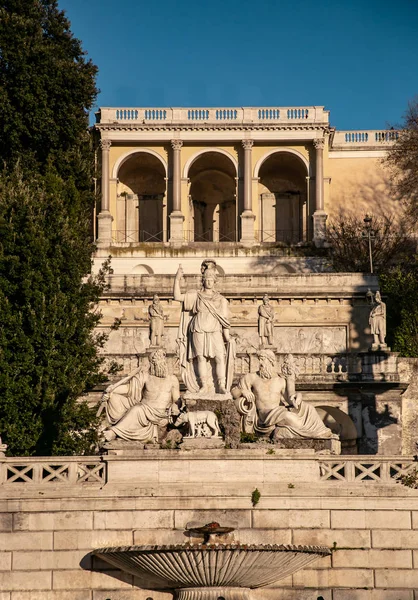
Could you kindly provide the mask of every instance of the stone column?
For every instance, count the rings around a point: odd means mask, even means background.
[[[242,145],[244,149],[244,203],[243,212],[241,215],[241,241],[242,243],[251,245],[255,243],[254,230],[254,226],[255,216],[252,210],[252,148],[254,143],[253,140],[242,140]]]
[[[110,212],[110,193],[109,170],[109,156],[111,144],[111,141],[107,139],[102,139],[100,142],[100,147],[102,151],[101,168],[102,168],[101,181],[101,210],[97,217],[98,219],[98,233],[97,240],[98,244],[106,246],[111,244],[112,240],[112,222],[113,218]]]
[[[173,209],[170,215],[170,243],[180,244],[184,242],[183,235],[183,228],[184,216],[181,211],[181,149],[184,143],[180,140],[171,140],[171,144],[173,151],[173,167],[172,171],[173,175],[172,189],[173,197]]]
[[[313,141],[316,152],[315,190],[315,211],[313,215],[313,240],[316,246],[322,246],[326,240],[326,223],[327,215],[324,209],[324,184],[323,161],[323,153],[325,145],[325,138],[318,138]]]

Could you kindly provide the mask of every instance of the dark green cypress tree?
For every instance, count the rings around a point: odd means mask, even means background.
[[[77,400],[84,390],[97,381],[100,362],[98,351],[104,340],[93,332],[100,317],[95,308],[104,285],[104,275],[95,280],[89,277],[93,247],[90,232],[93,202],[92,181],[94,158],[88,131],[88,115],[97,94],[95,82],[97,68],[85,57],[80,41],[74,38],[64,13],[58,9],[56,0],[2,0],[0,4],[0,119],[4,126],[0,142],[0,159],[5,166],[0,178],[0,434],[12,454],[87,453],[95,440],[95,414]]]

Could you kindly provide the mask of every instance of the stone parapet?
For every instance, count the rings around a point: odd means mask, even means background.
[[[418,556],[418,491],[397,483],[399,475],[415,469],[414,457],[331,457],[302,454],[286,455],[247,450],[199,451],[141,450],[136,458],[141,468],[134,467],[134,461],[121,457],[89,457],[91,461],[111,466],[101,486],[91,482],[71,483],[60,480],[3,483],[0,488],[0,600],[173,600],[170,592],[144,589],[145,583],[106,565],[91,554],[94,549],[105,546],[115,546],[177,544],[196,539],[184,532],[191,522],[200,525],[214,520],[237,529],[232,535],[244,544],[290,544],[325,545],[333,549],[331,555],[267,588],[251,591],[251,600],[312,600],[322,596],[326,600],[413,600],[417,585],[415,564]],[[2,466],[14,464],[63,466],[69,462],[65,457],[45,458],[2,458]],[[71,457],[74,464],[85,464],[86,457]],[[255,487],[261,493],[256,504],[251,501]]]
[[[334,297],[340,298],[358,296],[364,297],[369,289],[378,289],[378,281],[377,276],[354,273],[306,273],[282,275],[278,275],[263,273],[255,274],[227,274],[219,278],[217,288],[222,294],[241,297],[252,296],[261,296],[267,292],[283,298]],[[162,296],[166,295],[172,297],[173,293],[174,274],[109,275],[108,282],[110,287],[104,296],[123,293],[129,293],[135,296],[150,296],[157,292]],[[187,288],[192,289],[200,288],[202,278],[198,275],[191,275],[186,272],[184,277]],[[184,263],[177,257],[173,266],[177,269],[180,261],[184,269]],[[203,259],[199,258],[199,264]]]

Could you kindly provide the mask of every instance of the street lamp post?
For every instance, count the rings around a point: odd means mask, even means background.
[[[363,221],[365,225],[364,230],[362,233],[362,238],[367,238],[368,242],[369,253],[370,271],[373,275],[373,266],[372,245],[372,241],[375,237],[375,233],[372,227],[372,217],[369,215],[367,213]]]

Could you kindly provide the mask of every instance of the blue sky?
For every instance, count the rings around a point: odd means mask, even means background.
[[[82,40],[84,49],[99,68],[98,86],[101,90],[97,104],[103,106],[288,106],[323,105],[330,110],[331,124],[339,129],[379,129],[400,122],[408,102],[418,94],[418,0],[257,0],[213,0],[206,2],[183,0],[59,0],[59,6],[67,12],[74,34]]]

